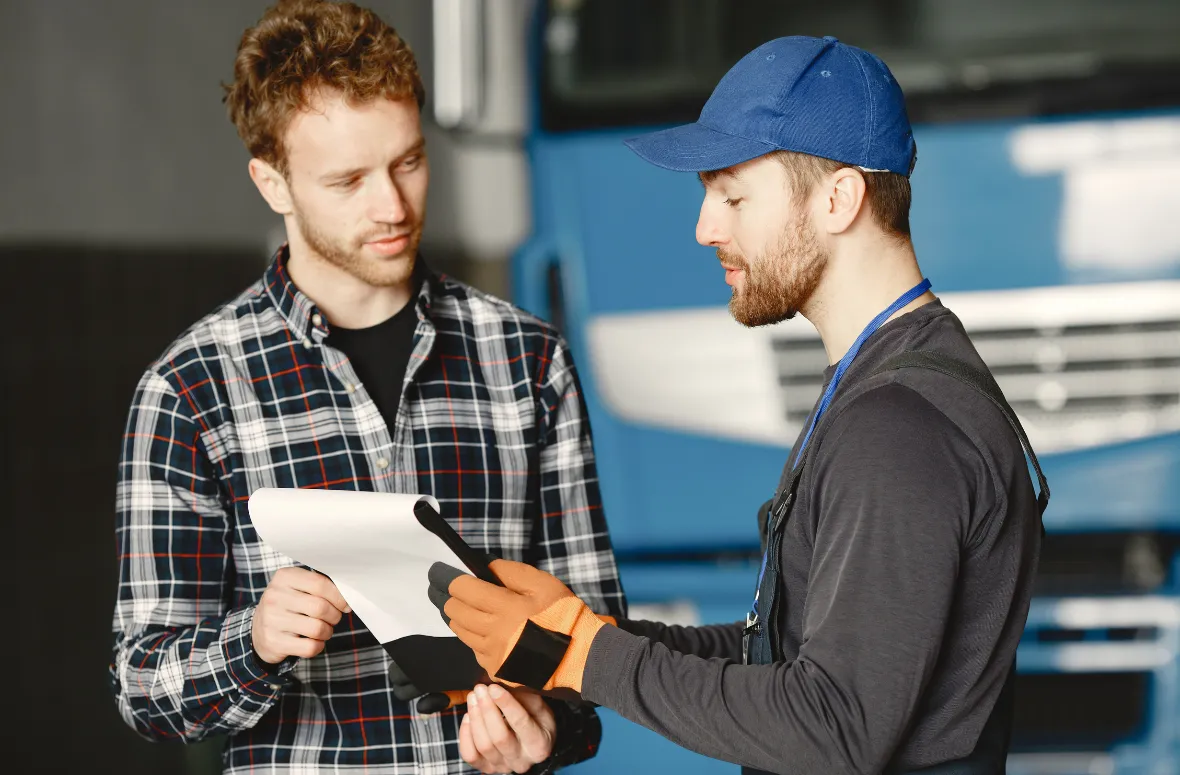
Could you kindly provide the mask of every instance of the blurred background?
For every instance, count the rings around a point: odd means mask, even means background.
[[[620,143],[628,135],[695,118],[716,81],[741,54],[783,34],[833,35],[882,55],[905,89],[919,147],[912,219],[917,253],[938,294],[961,316],[1032,437],[1054,490],[1041,577],[1019,659],[1018,717],[1011,773],[1180,773],[1180,4],[1173,0],[849,0],[835,4],[746,0],[370,0],[414,47],[427,84],[432,177],[423,254],[435,266],[558,323],[572,343],[590,406],[606,508],[634,615],[685,622],[735,621],[748,607],[759,546],[754,511],[772,493],[789,444],[819,391],[824,351],[805,321],[747,332],[730,320],[715,257],[692,239],[701,190],[693,178],[645,166]],[[119,719],[106,681],[115,576],[113,501],[120,435],[134,384],[145,366],[184,328],[256,279],[284,234],[246,176],[247,156],[220,102],[241,32],[260,17],[266,0],[183,3],[143,0],[3,0],[0,4],[0,245],[10,310],[2,330],[3,497],[12,589],[8,609],[13,682],[4,756],[33,755],[40,771],[216,772],[216,743],[189,747],[141,742]],[[734,772],[736,768],[699,758],[605,712],[606,738],[599,758],[580,772]]]

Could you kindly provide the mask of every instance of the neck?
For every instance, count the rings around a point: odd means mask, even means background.
[[[832,255],[819,285],[800,313],[815,326],[824,344],[830,364],[835,364],[847,353],[859,335],[874,318],[923,279],[911,243],[907,241],[903,244],[882,240],[874,244]],[[934,293],[927,291],[888,319],[892,320],[935,300]]]
[[[393,316],[410,302],[413,284],[412,276],[406,282],[388,286],[371,285],[323,258],[307,246],[291,240],[287,268],[291,279],[303,294],[309,297],[332,325],[350,329],[359,329],[374,326]]]

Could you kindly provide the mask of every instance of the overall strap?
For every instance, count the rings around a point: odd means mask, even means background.
[[[1019,420],[994,379],[989,373],[978,370],[958,360],[942,354],[923,351],[908,351],[892,357],[873,372],[873,376],[905,368],[922,368],[949,376],[970,387],[985,397],[1001,411],[1018,438],[1035,471],[1039,483],[1038,504],[1039,512],[1042,518],[1050,498],[1049,486],[1038,459]]]

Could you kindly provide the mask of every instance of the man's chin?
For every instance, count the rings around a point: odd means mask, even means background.
[[[353,255],[349,260],[329,261],[340,270],[373,287],[387,287],[400,285],[408,282],[413,273],[414,257],[410,256],[376,259],[364,252]]]
[[[746,327],[751,328],[758,327],[761,323],[757,319],[750,315],[748,310],[743,307],[738,301],[736,295],[731,300],[729,304],[729,310],[732,318],[738,323]]]
[[[369,267],[362,279],[371,285],[379,287],[388,287],[402,285],[408,283],[412,276],[412,266],[403,265],[396,267]]]
[[[797,309],[789,309],[785,311],[779,310],[772,312],[768,310],[752,310],[740,300],[736,290],[729,304],[729,311],[736,322],[748,328],[757,328],[776,324],[794,318],[797,313]]]

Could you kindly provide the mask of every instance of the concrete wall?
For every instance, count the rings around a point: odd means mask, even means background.
[[[4,0],[0,18],[0,172],[0,243],[44,243],[131,245],[257,246],[261,253],[281,235],[279,220],[263,203],[246,174],[247,154],[225,114],[220,83],[229,79],[239,36],[269,5],[265,0],[218,0],[196,3],[149,0]],[[428,120],[426,129],[433,162],[425,252],[452,266],[470,259],[493,265],[475,270],[494,291],[505,291],[505,259],[527,228],[524,163],[512,137],[492,145],[441,131]],[[370,4],[408,40],[416,52],[429,90],[431,82],[431,0],[373,0]],[[521,72],[524,52],[502,44],[491,56],[508,56]],[[519,80],[501,87],[497,102],[524,87]]]

